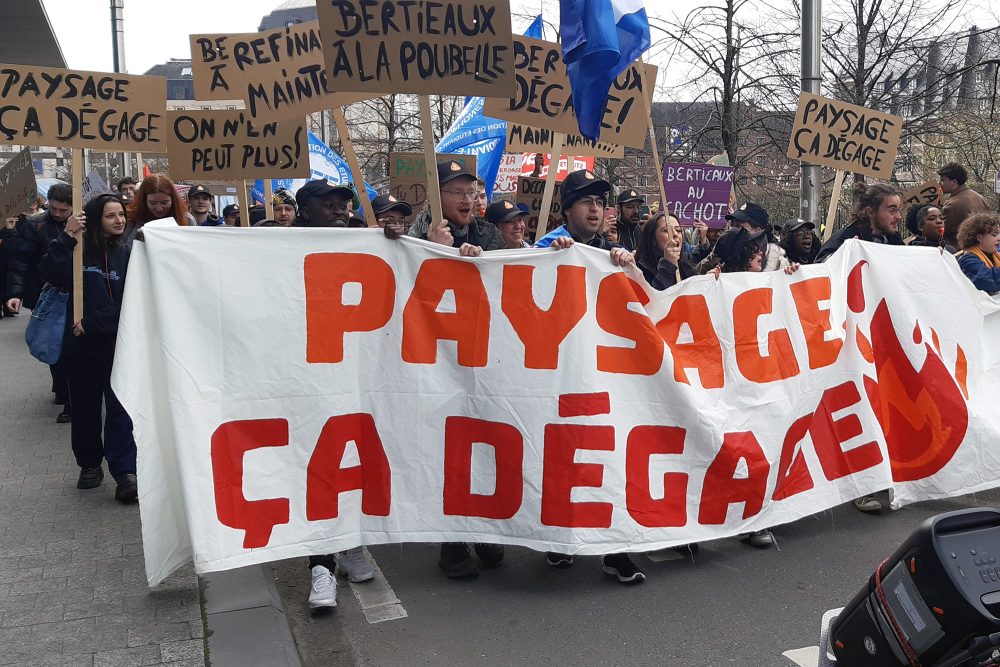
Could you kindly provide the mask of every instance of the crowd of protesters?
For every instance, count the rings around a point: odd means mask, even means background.
[[[766,271],[795,272],[800,266],[825,261],[848,239],[898,246],[905,245],[898,226],[905,219],[910,246],[933,247],[955,255],[960,268],[978,290],[1000,294],[1000,216],[967,185],[968,173],[961,165],[949,163],[938,171],[942,191],[949,196],[943,206],[916,205],[905,211],[897,188],[879,183],[858,190],[849,223],[822,243],[814,223],[796,218],[775,226],[765,208],[749,201],[727,216],[728,229],[717,229],[697,220],[686,234],[675,217],[665,212],[647,212],[645,198],[634,189],[622,188],[612,204],[612,185],[587,169],[567,174],[560,191],[562,223],[529,242],[528,211],[507,200],[488,202],[485,184],[458,162],[444,161],[438,165],[443,220],[434,220],[429,209],[414,213],[410,205],[387,194],[374,197],[371,205],[378,224],[390,240],[408,236],[456,248],[462,256],[476,257],[487,251],[536,248],[560,251],[580,243],[605,251],[614,266],[636,265],[651,288],[664,291],[693,276]],[[148,221],[171,218],[180,226],[238,227],[243,212],[255,227],[366,227],[354,188],[321,180],[310,181],[294,193],[278,189],[272,199],[273,217],[266,219],[263,205],[244,212],[232,204],[215,213],[215,195],[204,185],[191,185],[184,198],[166,175],[150,175],[138,183],[128,177],[117,184],[117,194],[97,196],[79,209],[69,185],[56,185],[24,215],[6,220],[0,232],[0,287],[4,288],[1,317],[34,309],[44,289],[66,290],[69,294],[61,357],[49,366],[54,404],[61,406],[56,421],[70,424],[70,445],[80,470],[77,488],[94,489],[103,485],[105,462],[116,483],[115,498],[125,504],[137,500],[136,449],[131,420],[112,390],[110,377],[130,251]],[[314,608],[336,606],[336,570],[355,582],[372,580],[376,573],[361,549],[309,558],[311,582],[309,605]],[[451,578],[476,577],[481,567],[497,567],[504,561],[504,548],[498,544],[441,544],[439,566]],[[627,554],[608,554],[602,558],[602,571],[629,585],[642,582],[646,576]],[[83,318],[73,322],[73,253],[79,243],[83,248]],[[767,548],[773,544],[773,535],[767,529],[742,536],[752,547]],[[854,501],[859,511],[881,511],[884,504],[873,495]],[[552,552],[544,557],[553,568],[572,566],[573,556]]]

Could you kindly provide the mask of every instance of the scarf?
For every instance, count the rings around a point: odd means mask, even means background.
[[[1000,268],[1000,253],[994,253],[988,256],[978,247],[972,247],[965,251],[976,256],[989,268]]]

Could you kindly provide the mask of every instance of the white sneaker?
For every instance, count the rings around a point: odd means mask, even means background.
[[[882,511],[883,506],[879,499],[869,495],[855,500],[854,505],[859,511],[867,513],[877,513]]]
[[[355,583],[368,581],[374,579],[375,575],[375,570],[364,555],[364,548],[359,546],[353,549],[336,554],[337,569],[347,575],[349,581]]]
[[[336,598],[336,579],[327,567],[316,565],[311,570],[311,589],[308,601],[310,609],[325,608],[335,607],[337,605]]]

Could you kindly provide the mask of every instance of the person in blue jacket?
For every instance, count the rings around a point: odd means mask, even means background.
[[[992,213],[981,213],[967,217],[958,230],[958,241],[962,249],[956,256],[963,272],[972,282],[977,289],[993,294],[1000,292],[1000,254],[997,249],[1000,244],[1000,215]]]
[[[107,460],[109,470],[117,482],[115,499],[125,504],[137,500],[136,445],[132,430],[132,421],[112,390],[111,377],[121,306],[130,251],[125,242],[126,218],[124,206],[118,195],[99,195],[86,204],[83,217],[71,215],[61,232],[49,244],[47,254],[42,257],[39,268],[40,276],[51,285],[68,290],[71,296],[67,306],[67,321],[62,353],[65,360],[70,395],[74,406],[71,436],[72,449],[81,470],[77,484],[78,489],[98,488],[103,482],[103,460]],[[73,253],[77,243],[83,243],[83,318],[73,321]],[[104,413],[102,440],[102,402]]]

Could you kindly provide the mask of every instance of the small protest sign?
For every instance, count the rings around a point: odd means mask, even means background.
[[[930,180],[904,192],[902,196],[902,200],[904,209],[912,205],[917,204],[928,206],[942,206],[942,194],[936,181]]]
[[[166,102],[166,80],[161,77],[92,72],[55,68],[0,64],[0,143],[91,148],[105,151],[162,152],[166,134],[163,119]]]
[[[400,152],[389,154],[388,172],[391,196],[410,205],[415,217],[427,204],[427,183],[426,160],[423,152]],[[468,172],[475,174],[477,166],[476,156],[459,154],[439,154],[437,156],[438,161],[453,160],[464,166]]]
[[[104,194],[116,194],[104,180],[96,170],[92,169],[82,181],[83,203],[85,204],[97,196]]]
[[[318,20],[258,33],[222,34],[198,34],[190,36],[195,97],[200,100],[240,99],[244,101],[251,116],[258,121],[295,118],[373,98],[373,94],[336,92],[329,86]]]
[[[550,153],[552,148],[554,131],[516,123],[508,123],[507,143],[506,150],[510,152],[541,152]],[[570,155],[620,159],[624,157],[624,147],[600,142],[595,142],[576,133],[564,134],[563,152]]]
[[[310,169],[307,153],[307,138],[302,119],[260,123],[250,119],[245,111],[232,110],[168,111],[168,138],[167,147],[171,178],[199,180],[206,177],[216,180],[239,180],[255,178],[284,178],[309,177]]]
[[[521,176],[518,181],[517,205],[524,204],[529,210],[526,235],[531,236],[537,228],[540,216],[545,182],[544,178],[526,177]],[[562,224],[560,199],[561,182],[556,181],[554,194],[550,208],[546,232]]]
[[[725,216],[730,213],[730,202],[733,183],[733,167],[704,164],[678,163],[665,163],[663,169],[663,178],[668,211],[676,217],[682,225],[689,225],[698,220],[706,223],[709,228],[720,229],[726,226]]]
[[[788,158],[823,165],[837,169],[884,179],[891,178],[904,118],[808,93],[801,93],[787,153]]]
[[[31,204],[37,197],[37,188],[31,156],[30,148],[24,148],[0,169],[0,224],[8,218],[26,212]]]
[[[515,36],[513,64],[516,78],[516,87],[508,99],[486,99],[485,112],[487,116],[562,133],[579,127],[573,108],[571,91],[567,73],[562,58],[562,45],[531,38]],[[643,85],[651,85],[656,79],[657,67],[645,64],[642,77],[637,62],[626,69],[611,86],[602,122],[600,140],[613,145],[640,148],[644,147],[647,139],[648,117],[644,107]]]
[[[414,2],[410,0],[318,0],[317,7],[330,86],[339,91],[393,93],[439,94],[508,97],[514,89],[510,0],[443,0],[439,2]]]

